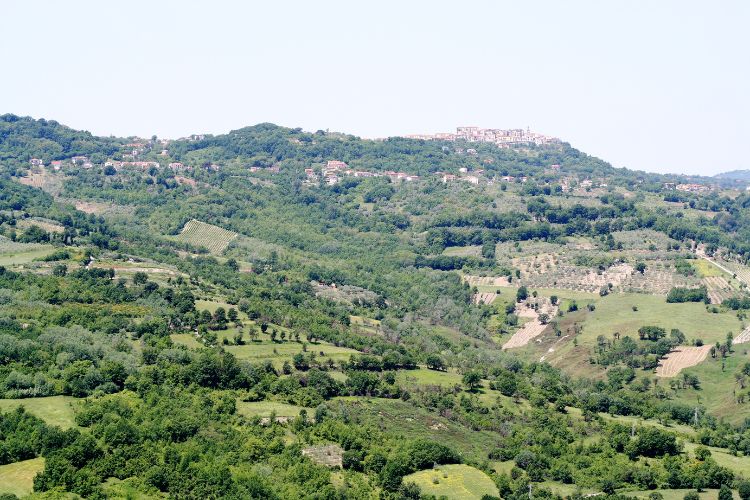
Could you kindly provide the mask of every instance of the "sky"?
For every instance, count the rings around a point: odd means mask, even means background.
[[[750,169],[747,152],[750,124],[750,1],[667,0],[393,1],[114,1],[3,0],[0,10],[0,112],[50,119],[100,135],[178,137],[196,133],[220,133],[265,121],[312,131],[326,128],[370,138],[456,130],[455,126],[472,125],[490,128],[526,128],[558,137],[617,166],[649,171],[709,175],[735,169]]]

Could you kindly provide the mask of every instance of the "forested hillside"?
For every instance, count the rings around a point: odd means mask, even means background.
[[[543,498],[597,495],[649,498],[750,497],[750,329],[747,324],[750,245],[750,197],[742,185],[617,169],[564,143],[499,148],[495,144],[397,138],[374,141],[338,133],[301,131],[263,123],[216,136],[198,135],[180,139],[98,137],[52,122],[3,114],[0,127],[0,493],[55,499],[68,493],[88,498]]]

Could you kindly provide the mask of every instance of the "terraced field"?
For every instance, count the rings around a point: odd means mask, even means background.
[[[548,302],[542,302],[541,306],[537,310],[527,305],[522,305],[517,308],[518,317],[530,319],[502,346],[503,350],[524,346],[543,332],[549,326],[545,323],[543,324],[539,319],[540,314],[546,313],[549,318],[554,318],[557,313],[557,307]]]
[[[721,304],[726,299],[735,295],[735,290],[725,278],[721,276],[709,276],[703,278],[702,282],[706,287],[712,304]]]
[[[55,233],[60,233],[64,232],[64,226],[57,222],[52,220],[39,218],[33,217],[35,218],[22,219],[17,221],[17,227],[25,231],[32,226],[37,226],[45,231]]]
[[[222,254],[227,247],[234,239],[238,237],[237,233],[215,226],[192,219],[185,224],[182,232],[175,238],[179,241],[182,241],[198,247],[205,247],[213,254]]]

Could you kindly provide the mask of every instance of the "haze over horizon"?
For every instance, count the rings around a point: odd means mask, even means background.
[[[197,2],[60,3],[12,1],[5,3],[3,28],[9,41],[0,50],[8,78],[0,79],[0,111],[50,119],[100,135],[180,137],[196,133],[220,133],[264,121],[307,130],[329,129],[372,138],[398,135],[454,131],[456,126],[473,125],[489,128],[526,128],[558,137],[617,166],[640,170],[711,175],[750,167],[742,148],[750,132],[750,66],[742,63],[750,37],[744,27],[750,19],[750,3],[730,0],[713,5],[696,2],[569,2],[537,1],[521,5],[510,2],[476,2],[460,9],[447,2],[382,2],[369,4],[281,2],[258,5],[213,2],[210,10]]]

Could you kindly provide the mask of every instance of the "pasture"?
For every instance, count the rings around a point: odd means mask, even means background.
[[[122,277],[131,280],[136,272],[142,272],[147,274],[150,280],[162,284],[166,284],[169,278],[175,278],[178,276],[187,276],[175,268],[167,265],[144,261],[140,262],[129,260],[123,260],[104,259],[91,262],[91,267],[107,269],[113,269],[118,277]]]
[[[467,257],[481,257],[481,246],[476,246],[452,247],[446,247],[442,254],[446,256]]]
[[[44,458],[39,457],[32,459],[8,464],[4,465],[0,465],[0,494],[10,494],[21,497],[31,494],[33,491],[33,480],[37,473],[41,472],[44,468]]]
[[[280,366],[284,361],[289,360],[297,353],[304,353],[302,343],[291,341],[272,341],[263,339],[258,341],[246,341],[245,345],[235,346],[225,346],[226,350],[242,360],[255,361],[264,361],[269,360]],[[323,342],[307,343],[307,352],[315,353],[317,361],[322,362],[330,359],[337,363],[348,360],[352,354],[360,354],[355,350]]]
[[[686,494],[692,492],[696,492],[695,489],[660,489],[656,490],[630,491],[622,491],[618,492],[630,497],[634,497],[648,499],[650,494],[657,492],[663,496],[663,500],[683,500]],[[718,489],[704,489],[699,495],[700,500],[718,500]],[[736,492],[732,492],[735,499],[739,498]]]
[[[237,401],[237,414],[241,415],[248,418],[259,417],[269,417],[274,414],[278,417],[292,418],[297,417],[302,409],[306,410],[311,417],[313,413],[312,409],[276,401],[261,401],[253,402]]]
[[[735,473],[746,478],[750,476],[750,457],[744,456],[735,456],[728,453],[726,449],[718,448],[707,446],[711,453],[711,457],[720,465],[726,467]],[[684,442],[684,451],[694,455],[696,449],[700,445],[690,442]]]
[[[0,410],[7,412],[23,405],[28,412],[40,418],[50,425],[56,425],[63,429],[67,429],[75,426],[75,406],[79,400],[70,396],[52,396],[48,397],[17,399],[0,399]]]
[[[26,264],[31,262],[36,259],[44,257],[52,252],[56,249],[51,245],[46,245],[31,243],[22,243],[14,242],[7,238],[0,236],[0,265],[8,267],[18,265]]]
[[[56,233],[60,233],[64,232],[64,226],[61,224],[53,220],[35,217],[17,220],[16,227],[24,231],[33,226],[37,226],[47,232]]]
[[[338,397],[327,404],[335,406],[339,405],[344,406],[354,420],[366,425],[373,425],[387,433],[407,439],[424,439],[436,441],[451,447],[462,454],[466,460],[481,461],[487,458],[487,450],[499,445],[502,439],[497,433],[482,430],[476,431],[430,412],[411,403],[399,400],[363,397]]]
[[[699,275],[704,278],[709,277],[728,277],[728,274],[721,269],[711,261],[704,259],[694,259],[696,260],[691,260],[691,264],[696,270]]]
[[[669,332],[673,327],[681,330],[686,336],[686,340],[689,345],[696,339],[701,339],[707,344],[725,340],[729,331],[736,335],[742,330],[742,325],[735,315],[728,313],[709,313],[703,303],[667,303],[663,297],[639,294],[611,294],[597,301],[595,310],[587,315],[584,325],[584,332],[579,337],[579,342],[595,344],[597,335],[609,337],[615,332],[637,338],[639,327],[646,325],[661,326]],[[633,310],[634,305],[637,310]]]
[[[461,374],[451,371],[440,371],[422,368],[411,370],[400,370],[396,372],[396,377],[397,383],[411,390],[428,388],[431,386],[438,386],[444,388],[453,388],[457,386],[464,388]],[[482,380],[479,387],[474,394],[481,403],[487,405],[499,405],[514,413],[527,405],[523,402],[516,404],[512,398],[503,395],[497,390],[490,389],[487,380]]]
[[[700,389],[679,389],[673,392],[675,400],[688,405],[702,405],[709,409],[713,414],[734,424],[740,424],[750,416],[750,406],[748,402],[738,403],[735,397],[735,390],[738,394],[743,391],[732,374],[738,373],[743,365],[750,360],[748,351],[749,345],[741,344],[733,347],[734,352],[722,361],[718,358],[714,359],[709,356],[705,361],[695,366],[684,369],[684,373],[696,376],[700,383]]]
[[[436,497],[444,497],[450,499],[480,499],[485,495],[498,496],[499,492],[493,480],[483,472],[473,467],[462,464],[452,464],[450,465],[441,465],[433,469],[419,471],[404,477],[404,483],[414,483],[419,486],[423,494],[432,495]]]
[[[175,237],[176,240],[188,243],[196,247],[204,247],[211,253],[217,255],[222,254],[227,247],[234,239],[238,237],[237,233],[215,226],[192,219],[187,222],[179,235]]]

